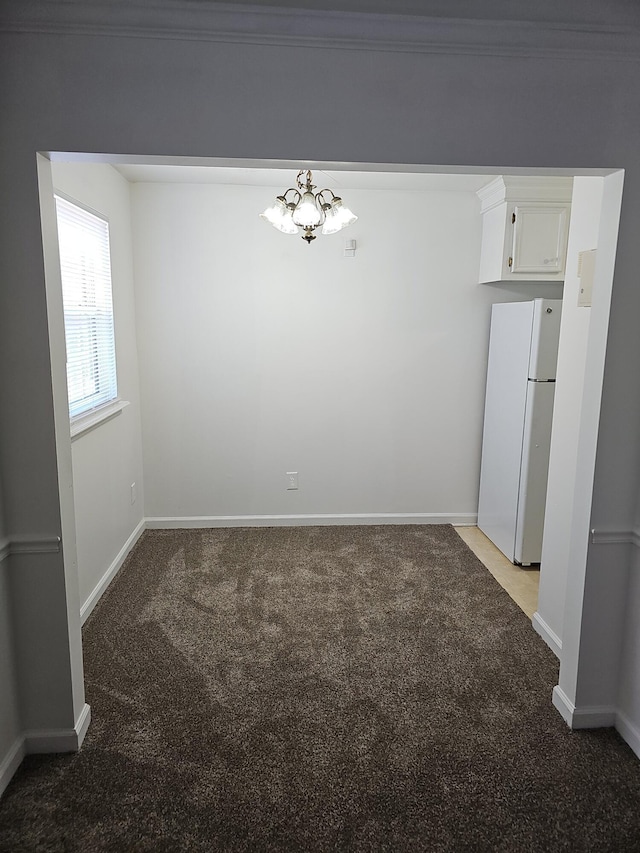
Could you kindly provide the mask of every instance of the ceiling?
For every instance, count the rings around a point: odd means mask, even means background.
[[[150,165],[143,164],[129,165],[119,164],[114,166],[131,183],[147,182],[162,183],[188,183],[275,187],[283,190],[295,184],[296,169],[266,168],[236,168],[212,166]],[[314,184],[322,187],[348,189],[446,191],[474,192],[494,179],[495,175],[449,174],[333,170],[313,170]]]

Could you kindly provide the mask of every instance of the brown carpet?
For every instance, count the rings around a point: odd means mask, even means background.
[[[349,527],[147,531],[84,628],[86,684],[94,718],[81,753],[72,756],[28,757],[0,802],[0,851],[457,851],[640,851],[640,763],[612,729],[572,734],[550,704],[558,664],[525,617],[455,533],[447,526]]]

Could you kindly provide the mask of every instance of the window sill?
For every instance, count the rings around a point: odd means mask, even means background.
[[[129,405],[129,401],[121,400],[116,400],[105,405],[99,408],[78,416],[72,420],[70,425],[71,441],[73,442],[82,435],[120,414],[125,407]]]

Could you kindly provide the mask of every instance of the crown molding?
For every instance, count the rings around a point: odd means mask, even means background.
[[[392,14],[296,9],[186,0],[144,0],[88,2],[80,0],[6,0],[0,6],[0,32],[83,35],[299,46],[341,49],[528,57],[640,60],[640,28],[603,25],[433,18]]]
[[[484,213],[502,203],[512,201],[522,203],[540,203],[544,202],[568,204],[572,201],[573,177],[531,176],[514,176],[504,175],[497,178],[475,192],[481,203],[481,213]]]

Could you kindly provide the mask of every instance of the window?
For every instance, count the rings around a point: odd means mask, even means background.
[[[66,342],[69,415],[72,420],[116,399],[117,391],[115,349],[108,221],[56,195],[56,203]]]

